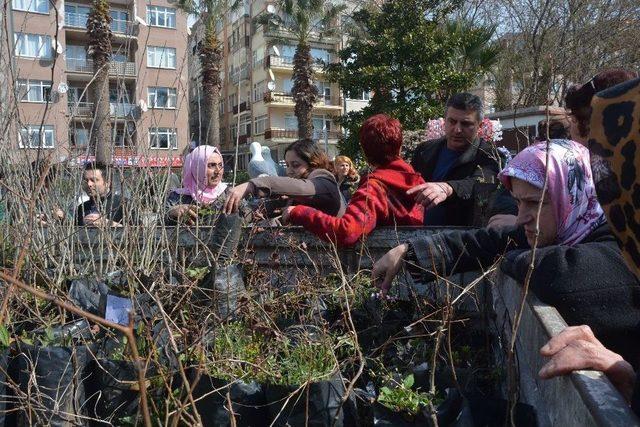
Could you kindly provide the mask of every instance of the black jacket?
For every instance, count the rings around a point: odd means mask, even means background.
[[[430,225],[469,226],[473,225],[474,217],[474,187],[477,182],[497,183],[497,175],[499,171],[499,166],[496,160],[497,154],[490,145],[476,138],[464,153],[462,153],[448,172],[444,180],[453,188],[453,194],[438,208],[446,210],[443,217],[447,218],[446,223]],[[446,144],[446,138],[424,142],[417,147],[412,158],[411,166],[420,174],[426,182],[433,182],[433,175],[440,152]],[[424,215],[428,215],[428,210]]]
[[[75,218],[76,224],[81,226],[84,225],[84,217],[92,213],[99,213],[103,216],[117,223],[122,223],[124,214],[123,199],[120,195],[110,192],[107,196],[97,199],[91,198],[77,207]]]
[[[542,302],[554,306],[569,325],[588,324],[605,346],[620,354],[634,366],[638,366],[640,351],[640,283],[625,265],[620,249],[607,224],[596,229],[580,243],[574,246],[554,245],[537,249],[535,267],[531,276],[530,289]],[[420,268],[413,267],[414,272],[430,270],[434,264],[443,273],[450,274],[455,266],[455,272],[470,271],[488,267],[502,254],[506,254],[500,266],[502,271],[523,284],[527,272],[531,252],[521,228],[520,229],[449,231],[411,241],[415,256],[412,261]]]

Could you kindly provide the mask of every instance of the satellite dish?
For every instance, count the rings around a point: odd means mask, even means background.
[[[269,4],[266,9],[268,13],[273,14],[275,14],[276,10],[275,6],[273,4]]]
[[[275,81],[275,77],[273,72],[270,68],[268,71],[270,79],[272,80],[270,81]]]
[[[274,81],[270,81],[267,83],[267,87],[270,91],[274,91],[276,87],[276,85]]]
[[[274,45],[275,46],[272,46],[274,53],[276,56],[280,56],[280,53],[278,47]]]
[[[60,94],[64,94],[68,91],[68,87],[67,83],[63,82],[60,82],[57,89]]]
[[[145,20],[140,17],[136,15],[135,17],[135,21],[144,26],[147,26],[147,24]]]
[[[145,101],[141,99],[138,103],[141,110],[141,111],[146,112],[148,109],[148,107]]]

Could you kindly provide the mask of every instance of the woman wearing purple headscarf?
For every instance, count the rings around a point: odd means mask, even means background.
[[[373,266],[373,277],[379,286],[385,293],[405,260],[412,276],[432,280],[434,267],[441,274],[476,270],[489,267],[502,255],[501,270],[523,283],[531,261],[531,247],[538,248],[529,288],[544,302],[556,307],[569,325],[587,324],[607,346],[634,360],[640,351],[634,344],[639,337],[640,308],[636,302],[640,297],[640,290],[637,279],[625,267],[621,252],[606,222],[603,211],[597,200],[589,162],[589,151],[583,146],[571,140],[551,140],[528,147],[518,154],[498,176],[517,201],[518,211],[516,226],[511,228],[450,231],[412,240],[391,250]]]
[[[189,225],[195,224],[198,218],[198,212],[204,207],[211,207],[221,205],[223,201],[221,197],[227,191],[227,185],[222,180],[224,169],[223,160],[220,151],[214,146],[202,145],[197,147],[185,157],[183,169],[182,188],[174,189],[169,195],[166,202],[167,213],[165,221],[166,225],[174,225],[178,222],[183,222]]]

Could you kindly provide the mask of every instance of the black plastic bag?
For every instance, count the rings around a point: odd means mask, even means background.
[[[342,399],[346,391],[341,376],[337,373],[325,381],[321,381],[309,384],[303,387],[297,386],[267,385],[265,392],[270,414],[275,426],[298,426],[327,427],[334,425],[338,427],[345,426],[345,412],[348,402],[342,405]],[[333,418],[337,418],[335,424]]]
[[[231,382],[214,378],[203,374],[192,391],[193,396],[196,401],[196,406],[204,427],[210,426],[215,427],[231,426],[231,415],[229,411],[228,398],[232,403],[233,415],[238,426],[249,427],[257,427],[268,425],[269,412],[266,403],[263,388],[260,384],[252,381],[247,383],[240,381]],[[191,374],[193,380],[195,375]]]
[[[72,280],[69,287],[68,296],[73,303],[84,310],[96,315],[102,316],[104,312],[101,308],[101,302],[104,296],[106,296],[109,291],[109,287],[103,282],[95,278],[88,277]]]
[[[105,422],[94,421],[94,425],[107,425],[111,424],[118,425],[118,420],[125,417],[133,417],[138,413],[139,399],[139,391],[138,374],[135,366],[131,361],[99,359],[92,362],[92,381],[87,385],[88,404],[87,404],[91,417]]]
[[[86,346],[64,347],[49,346],[45,347],[18,342],[16,346],[17,377],[16,381],[20,388],[21,392],[28,396],[29,401],[19,400],[20,408],[18,419],[18,425],[49,425],[53,426],[86,425],[86,410],[85,385],[90,375],[88,367],[90,358],[90,351]]]

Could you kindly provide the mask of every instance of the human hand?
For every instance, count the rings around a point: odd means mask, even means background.
[[[488,228],[496,229],[515,226],[517,217],[515,215],[503,214],[496,214],[491,217],[488,222],[487,227]]]
[[[631,365],[622,358],[619,354],[615,353],[603,346],[601,342],[595,337],[591,329],[586,325],[566,327],[560,334],[554,337],[540,349],[541,356],[552,358],[539,370],[539,377],[547,379],[566,374],[576,370],[592,369],[603,372],[626,399],[630,400],[635,380],[635,374]]]
[[[83,219],[83,222],[85,226],[90,226],[97,227],[101,224],[102,220],[102,216],[98,213],[89,213],[91,214],[87,214]]]
[[[296,207],[294,206],[285,206],[287,207],[283,208],[281,216],[281,221],[283,224],[287,224],[289,223],[290,215],[291,211]]]
[[[389,251],[381,258],[375,262],[372,268],[372,278],[374,285],[380,289],[383,296],[385,297],[391,286],[393,279],[397,274],[402,266],[402,262],[408,250],[408,244],[405,243],[397,246]]]
[[[439,182],[435,183],[431,182],[418,185],[407,190],[406,194],[410,195],[415,194],[415,202],[422,204],[425,208],[425,210],[432,208],[445,201],[450,196],[453,194],[453,189],[447,182]]]
[[[198,208],[196,205],[186,204],[181,204],[172,207],[167,211],[167,215],[172,218],[178,220],[182,221],[188,225],[195,225],[198,215]]]
[[[228,215],[238,211],[241,200],[245,198],[249,193],[253,193],[253,185],[249,180],[249,182],[238,185],[232,188],[229,192],[223,208],[223,212]]]

